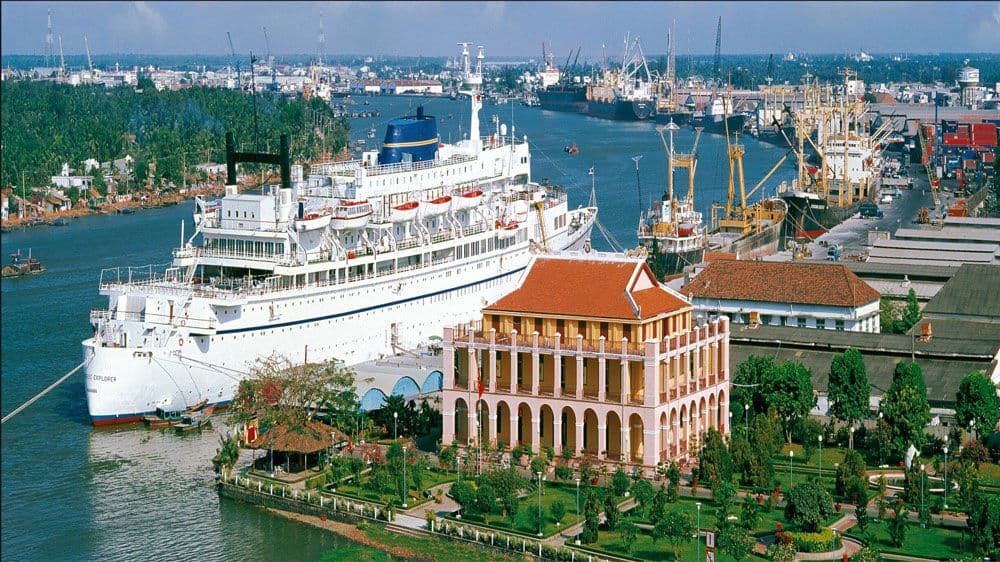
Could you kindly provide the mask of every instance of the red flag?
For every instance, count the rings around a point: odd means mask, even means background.
[[[480,377],[477,382],[478,392],[479,399],[480,398],[482,398],[484,392],[484,388],[482,378]]]

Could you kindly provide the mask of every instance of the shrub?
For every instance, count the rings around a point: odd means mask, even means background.
[[[612,478],[612,488],[615,496],[621,496],[629,489],[629,480],[627,475],[619,466]]]
[[[553,520],[558,523],[562,520],[565,515],[566,509],[564,503],[560,500],[554,500],[550,507],[550,515]]]
[[[834,535],[832,529],[827,528],[815,533],[807,532],[788,532],[787,534],[792,538],[795,549],[800,552],[807,552],[809,553],[834,551],[840,548],[841,542],[839,538]]]
[[[821,521],[826,517],[832,514],[832,500],[828,492],[814,482],[804,482],[792,488],[787,495],[787,503],[785,509],[785,517],[800,526],[803,530],[814,532],[818,531]]]
[[[566,464],[561,464],[555,468],[555,475],[557,479],[565,481],[572,479],[574,473],[572,467]]]

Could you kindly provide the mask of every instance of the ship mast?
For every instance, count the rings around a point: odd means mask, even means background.
[[[481,142],[479,124],[479,112],[482,107],[482,97],[481,90],[483,81],[482,66],[484,58],[484,46],[478,46],[475,72],[472,71],[469,49],[471,42],[462,42],[457,44],[462,46],[463,68],[464,85],[468,88],[459,92],[469,96],[471,101],[470,130],[470,145],[475,155],[481,151]]]

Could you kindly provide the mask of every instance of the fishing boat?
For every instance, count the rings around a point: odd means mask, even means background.
[[[178,434],[182,434],[200,430],[211,428],[211,421],[206,415],[189,415],[184,417],[181,421],[173,426],[175,430]]]
[[[99,289],[108,299],[107,309],[91,312],[93,336],[83,341],[88,412],[95,426],[135,421],[159,407],[173,411],[206,397],[210,404],[225,404],[233,398],[240,381],[251,376],[259,360],[275,354],[294,364],[339,360],[348,366],[398,353],[411,353],[447,326],[475,319],[485,301],[495,300],[513,288],[535,252],[583,248],[597,219],[596,205],[570,208],[565,189],[532,181],[530,142],[497,120],[488,134],[480,135],[482,51],[471,62],[467,45],[463,50],[465,87],[462,94],[470,104],[468,136],[454,144],[440,142],[436,118],[422,111],[388,121],[381,150],[366,150],[357,160],[314,163],[307,168],[290,162],[288,137],[282,135],[278,154],[237,152],[234,135],[226,136],[228,184],[214,214],[200,218],[194,232],[185,234],[168,267],[109,268],[101,273]],[[236,182],[236,163],[250,160],[280,166],[281,183],[244,193]],[[296,225],[311,209],[335,209],[331,222],[322,228],[299,230]],[[410,202],[419,202],[418,210],[435,202],[440,211],[401,222],[399,213],[413,211]],[[365,215],[364,224],[338,221],[337,208],[345,221]],[[518,221],[519,227],[508,231],[509,219]],[[450,204],[468,198],[468,207]],[[196,214],[214,205],[197,205]]]
[[[31,255],[31,249],[29,249],[26,257],[19,249],[10,255],[12,259],[11,263],[2,268],[2,278],[10,278],[43,273],[45,269],[38,260]]]
[[[167,411],[162,408],[157,408],[154,414],[144,416],[143,421],[146,426],[153,429],[175,426],[181,423],[188,417],[197,412],[204,412],[204,415],[210,415],[211,412],[206,410],[207,399],[203,399],[202,401],[182,411]]]

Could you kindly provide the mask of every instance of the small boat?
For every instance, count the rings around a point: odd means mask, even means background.
[[[127,207],[123,207],[117,211],[121,214],[132,214],[135,212],[133,208],[129,207],[125,206]]]
[[[579,149],[575,143],[573,143],[573,144],[564,148],[564,151],[569,154],[573,155],[577,155],[579,153]]]
[[[56,217],[51,223],[52,226],[68,226],[70,221],[66,218],[62,217]]]
[[[442,196],[426,202],[424,206],[424,216],[435,216],[446,213],[451,208],[452,196]]]
[[[205,407],[208,403],[208,399],[204,399],[182,411],[167,411],[162,408],[157,408],[154,414],[144,416],[143,421],[147,427],[154,429],[175,426],[185,421],[185,419],[200,412],[203,417],[212,414],[212,409]]]
[[[453,208],[456,210],[461,210],[473,208],[479,205],[483,198],[483,190],[475,189],[460,193],[457,197],[453,199]]]
[[[36,258],[32,258],[31,249],[25,257],[19,249],[11,255],[12,263],[2,268],[2,278],[9,278],[41,273],[45,271],[45,269]]]
[[[326,227],[332,220],[332,209],[323,209],[322,211],[305,213],[302,218],[296,219],[296,228],[301,231],[308,230],[313,230]]]
[[[362,228],[366,226],[373,212],[373,205],[366,199],[362,200],[342,200],[334,210],[332,216],[330,223],[331,227],[338,230],[349,230]]]
[[[211,421],[206,416],[200,415],[193,416],[185,416],[182,421],[174,426],[175,431],[180,434],[186,433],[197,430],[207,429],[211,427]]]
[[[419,201],[409,201],[400,205],[392,207],[390,215],[390,222],[406,222],[412,220],[416,217],[420,205]]]

